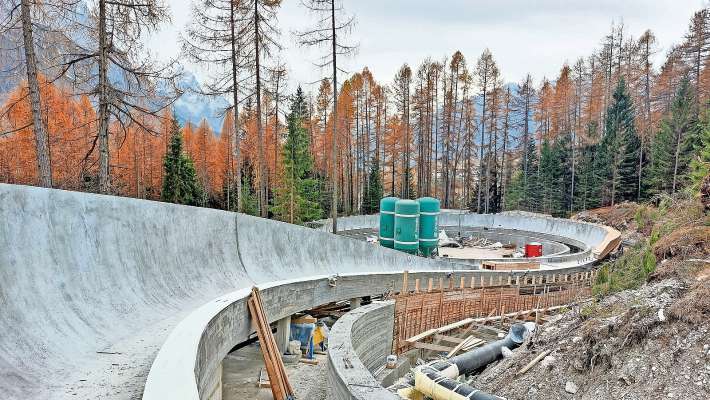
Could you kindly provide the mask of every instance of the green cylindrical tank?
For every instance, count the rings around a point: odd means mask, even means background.
[[[395,207],[395,225],[394,248],[412,254],[417,254],[419,245],[418,237],[419,235],[419,203],[413,200],[397,200]]]
[[[395,204],[399,199],[395,197],[386,197],[381,199],[380,203],[379,230],[379,242],[382,247],[394,248],[395,217]]]
[[[422,254],[427,257],[431,255],[432,251],[438,246],[438,217],[440,210],[440,201],[437,199],[429,197],[424,197],[417,200],[420,206],[419,231],[419,248]]]

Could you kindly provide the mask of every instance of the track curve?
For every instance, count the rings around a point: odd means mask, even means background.
[[[397,289],[402,270],[421,271],[422,276],[438,276],[461,266],[409,256],[324,232],[229,212],[116,197],[12,185],[0,184],[0,371],[0,391],[6,399],[102,398],[107,399],[202,399],[215,397],[220,360],[233,345],[248,338],[251,329],[243,301],[250,286],[260,285],[270,320],[329,301]],[[328,286],[328,278],[339,274],[336,287]],[[464,276],[482,272],[456,271]],[[605,237],[593,246],[615,238]]]

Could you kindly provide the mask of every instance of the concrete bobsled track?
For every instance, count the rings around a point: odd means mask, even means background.
[[[485,229],[487,237],[497,240],[517,242],[518,246],[531,241],[552,241],[558,246],[572,245],[580,250],[574,252],[562,251],[536,258],[544,269],[560,269],[592,264],[597,260],[605,257],[621,241],[619,232],[609,227],[527,212],[514,211],[495,214],[479,214],[464,212],[457,210],[442,210],[438,220],[439,227],[448,231],[457,231],[459,226],[465,231],[478,230]],[[341,218],[337,219],[339,232],[357,232],[353,236],[366,237],[369,230],[374,236],[379,224],[378,215],[367,215]],[[329,232],[332,228],[330,220],[321,220],[318,229]],[[513,258],[487,258],[484,260],[500,262],[516,262]],[[466,260],[467,264],[480,265],[483,259]]]
[[[221,397],[221,360],[233,346],[249,338],[252,333],[245,301],[252,286],[259,285],[269,321],[332,301],[401,290],[402,270],[414,271],[423,278],[444,276],[459,265],[415,257],[328,233],[229,212],[109,196],[0,184],[0,399],[208,399]],[[511,276],[517,272],[456,271],[454,276]],[[605,237],[589,246],[616,239]]]

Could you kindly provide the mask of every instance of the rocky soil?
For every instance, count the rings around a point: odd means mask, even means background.
[[[654,399],[659,398],[710,399],[710,317],[697,324],[681,321],[669,314],[669,310],[688,289],[685,284],[674,279],[667,279],[636,290],[630,290],[611,295],[598,303],[589,303],[577,306],[546,324],[510,357],[489,368],[472,383],[474,387],[511,399]],[[516,374],[544,350],[549,354],[526,373],[521,375]]]
[[[641,281],[633,289],[617,290],[623,285],[611,285],[613,279],[625,279],[624,286],[635,278],[617,269],[628,268],[635,259],[628,256],[624,259],[624,249],[615,255],[619,261],[607,265],[608,279],[595,299],[570,307],[570,311],[556,316],[543,326],[509,357],[488,368],[473,380],[472,385],[481,390],[511,399],[669,399],[673,398],[710,400],[710,216],[704,213],[704,205],[695,198],[657,206],[639,206],[632,203],[586,212],[576,218],[614,226],[621,230],[626,243],[626,252],[652,253],[656,263],[654,271],[643,275]],[[544,351],[546,356],[526,372],[519,371]]]

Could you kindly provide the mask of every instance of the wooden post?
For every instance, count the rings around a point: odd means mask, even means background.
[[[444,297],[443,284],[443,279],[440,279],[440,289],[441,289],[439,293],[439,316],[438,327],[443,326],[444,317],[443,314],[443,301]]]
[[[270,383],[273,397],[276,400],[285,400],[294,398],[293,390],[288,380],[280,353],[277,346],[265,313],[258,288],[254,287],[250,297],[247,302],[248,307],[261,345],[261,349]]]

